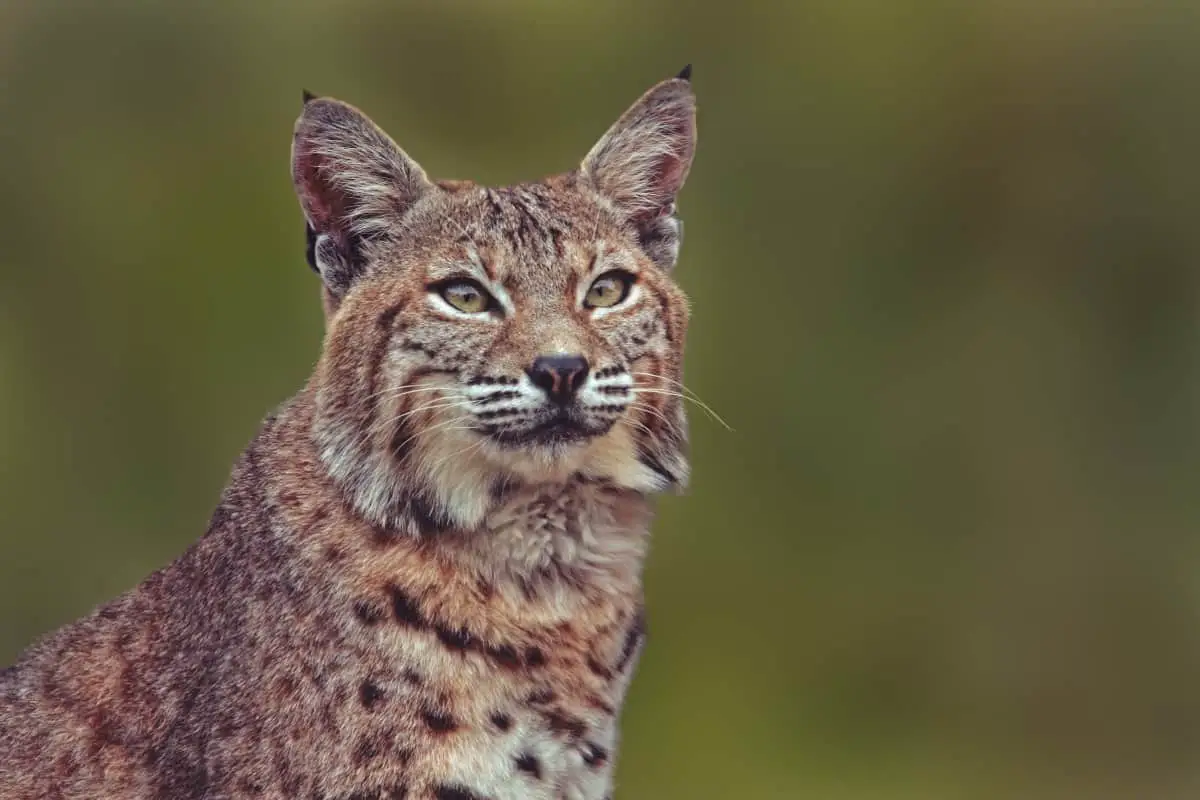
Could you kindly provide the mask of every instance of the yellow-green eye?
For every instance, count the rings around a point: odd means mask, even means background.
[[[442,286],[439,291],[442,298],[453,307],[462,312],[470,314],[482,313],[488,311],[492,305],[492,300],[489,294],[479,285],[472,281],[463,280],[448,283]]]
[[[589,308],[605,308],[614,306],[626,298],[633,282],[633,276],[628,273],[617,271],[613,271],[605,274],[596,279],[589,289],[584,301],[584,305]]]

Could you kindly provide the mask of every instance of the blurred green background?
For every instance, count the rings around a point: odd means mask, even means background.
[[[1186,3],[747,1],[208,2],[1,0],[0,13],[0,662],[169,561],[201,532],[234,459],[266,413],[300,386],[318,353],[323,324],[288,175],[289,138],[303,86],[362,106],[435,175],[507,184],[570,168],[641,91],[692,61],[701,108],[698,160],[680,202],[688,232],[678,276],[695,301],[687,380],[737,430],[730,434],[693,411],[695,481],[687,497],[664,499],[647,578],[652,636],[626,713],[617,798],[1179,798],[1200,796],[1200,171],[1200,6]]]

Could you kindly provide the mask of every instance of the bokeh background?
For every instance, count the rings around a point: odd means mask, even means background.
[[[1186,798],[1200,793],[1200,6],[1191,3],[971,2],[564,0],[211,2],[0,0],[0,662],[169,561],[200,533],[236,456],[267,412],[301,385],[318,353],[323,325],[288,175],[289,138],[303,87],[361,105],[435,175],[506,184],[569,168],[641,91],[692,61],[701,108],[699,157],[680,202],[688,232],[678,276],[695,301],[687,380],[736,429],[731,433],[693,412],[695,480],[687,497],[664,499],[647,577],[652,635],[626,714],[617,799],[664,798]]]

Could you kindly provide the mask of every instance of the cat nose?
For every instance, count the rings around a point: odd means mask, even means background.
[[[589,369],[588,361],[580,355],[555,355],[537,357],[527,371],[532,382],[545,391],[550,400],[559,404],[565,404],[571,401],[586,379]]]

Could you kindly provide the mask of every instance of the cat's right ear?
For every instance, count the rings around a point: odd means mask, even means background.
[[[349,105],[333,99],[314,97],[305,92],[304,109],[295,126],[292,153],[292,178],[307,224],[307,254],[311,265],[320,273],[327,288],[335,296],[342,295],[365,266],[365,249],[373,242],[384,239],[427,189],[432,186],[423,170],[363,113]]]
[[[584,159],[581,170],[592,185],[636,230],[646,253],[664,269],[670,269],[676,260],[681,239],[681,224],[676,215],[675,200],[689,172],[696,146],[696,103],[691,84],[691,68],[689,64],[674,78],[661,82],[646,93],[615,123]]]

